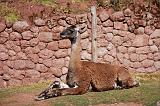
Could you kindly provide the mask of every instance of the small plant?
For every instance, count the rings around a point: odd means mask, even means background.
[[[37,3],[47,6],[55,7],[57,4],[55,0],[32,0],[33,3]]]
[[[18,12],[18,11],[13,8],[9,7],[5,4],[0,4],[0,16],[5,17],[6,21],[10,22],[14,22],[18,20],[20,17],[19,13]]]
[[[106,7],[110,6],[110,0],[97,0],[98,7],[99,6]]]

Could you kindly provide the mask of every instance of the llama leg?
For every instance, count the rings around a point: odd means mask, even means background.
[[[112,83],[113,82],[109,82],[106,84],[105,82],[101,83],[95,83],[98,81],[93,81],[91,82],[92,90],[98,92],[110,90],[114,89],[114,82]]]
[[[86,93],[89,89],[90,83],[90,81],[82,81],[82,83],[76,88],[72,88],[58,89],[53,91],[53,94],[59,96],[60,96],[63,95],[61,96],[68,95],[75,95],[82,94]]]
[[[136,81],[134,79],[127,69],[123,67],[120,67],[118,71],[117,81],[115,82],[120,82],[116,84],[119,84],[120,87],[125,88],[129,88],[137,86],[139,86],[139,83]]]
[[[78,87],[74,88],[64,88],[60,89],[62,88],[55,89],[49,88],[45,91],[40,94],[40,96],[36,97],[35,100],[42,100],[54,97],[68,95],[74,95],[83,94],[87,92],[89,88],[90,84],[90,82],[88,81],[82,81],[80,85]]]
[[[120,86],[122,88],[127,88],[138,87],[139,86],[139,82],[135,81],[134,79],[130,77],[131,78],[123,79],[124,80],[119,79],[118,82],[120,82],[118,86]]]

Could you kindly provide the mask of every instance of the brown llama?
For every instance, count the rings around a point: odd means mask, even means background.
[[[48,88],[37,96],[39,97],[35,99],[38,100],[40,100],[58,96],[67,95],[74,95],[83,94],[87,92],[91,85],[92,90],[95,91],[103,91],[110,90],[114,89],[118,87],[125,88],[129,88],[140,85],[139,84],[139,83],[134,80],[131,75],[126,68],[113,65],[104,63],[97,63],[86,61],[81,61],[80,52],[80,45],[81,37],[79,34],[79,29],[75,26],[73,25],[64,30],[61,34],[60,32],[60,37],[63,39],[69,39],[71,42],[71,52],[68,70],[67,79],[66,77],[67,86],[63,87],[60,85],[64,85],[59,82],[55,82]]]

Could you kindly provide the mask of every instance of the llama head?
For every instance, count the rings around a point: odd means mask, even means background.
[[[65,29],[60,33],[60,37],[63,39],[70,39],[71,40],[77,37],[77,34],[79,30],[79,28],[74,25],[71,26]]]
[[[49,86],[49,87],[40,93],[40,94],[35,97],[35,101],[36,99],[37,101],[47,99],[52,97],[56,97],[58,95],[51,93],[57,88],[61,88],[61,85],[59,81],[55,81],[50,85]]]
[[[48,99],[49,98],[58,96],[57,92],[56,94],[56,89],[61,89],[68,88],[70,87],[66,84],[62,82],[56,81],[55,81],[51,84],[50,84],[48,88],[47,88],[38,95],[35,97],[35,100],[39,101],[40,100]]]

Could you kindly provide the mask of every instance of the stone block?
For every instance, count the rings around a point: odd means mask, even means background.
[[[48,42],[47,49],[50,50],[54,51],[59,49],[58,44],[58,42],[57,41],[53,41],[49,43]]]
[[[38,36],[38,39],[42,42],[49,43],[47,42],[52,42],[53,40],[53,34],[50,32],[40,32]]]
[[[18,21],[14,23],[12,28],[14,28],[12,29],[18,32],[21,33],[29,29],[30,26],[29,25],[27,22],[28,21]]]
[[[24,31],[26,32],[22,32],[22,36],[24,40],[31,40],[34,36],[32,32],[30,31]]]
[[[67,39],[63,39],[65,40],[60,40],[59,43],[59,48],[63,49],[71,47],[71,42]]]

